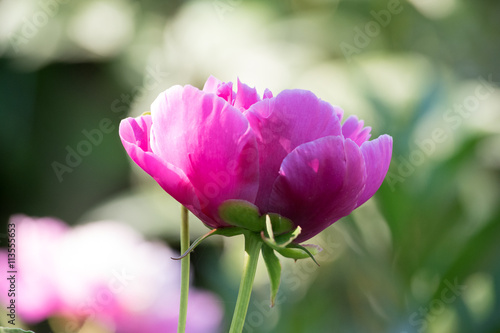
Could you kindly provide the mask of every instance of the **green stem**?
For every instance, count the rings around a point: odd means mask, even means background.
[[[183,258],[181,260],[181,287],[180,304],[178,326],[178,333],[184,333],[186,328],[187,311],[188,301],[190,270],[190,254],[188,254]],[[182,217],[181,226],[180,236],[181,246],[180,253],[185,253],[189,247],[190,240],[189,233],[188,210],[182,205],[181,212]]]
[[[245,254],[244,267],[237,300],[229,333],[241,333],[243,329],[247,312],[254,280],[262,242],[259,237],[252,233],[245,234]]]

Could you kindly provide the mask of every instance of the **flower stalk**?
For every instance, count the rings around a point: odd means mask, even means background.
[[[231,324],[229,333],[241,333],[243,329],[251,295],[254,280],[256,272],[259,255],[262,246],[262,242],[256,234],[249,232],[245,234],[245,255],[243,272],[236,305]]]
[[[189,253],[181,259],[181,286],[180,303],[178,325],[178,333],[184,333],[186,328],[187,313],[188,301],[190,269],[190,255]],[[181,209],[181,225],[180,238],[181,242],[180,246],[181,253],[186,252],[190,245],[188,211],[186,207],[182,206]]]

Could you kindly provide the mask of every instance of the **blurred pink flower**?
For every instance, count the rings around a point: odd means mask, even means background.
[[[16,224],[16,261],[17,277],[16,312],[25,322],[37,322],[52,316],[61,316],[67,319],[66,332],[76,332],[84,319],[94,320],[113,332],[121,333],[152,332],[176,332],[180,297],[180,262],[171,260],[176,254],[163,244],[147,242],[131,228],[115,222],[96,222],[71,228],[54,218],[32,218],[18,215],[12,217],[10,223]],[[223,315],[219,300],[211,293],[191,288],[188,312],[187,332],[218,332]],[[1,279],[0,302],[8,304],[7,292],[9,280]],[[0,253],[3,272],[7,271],[7,254],[4,249]]]
[[[380,187],[388,170],[392,154],[392,138],[385,134],[370,142],[370,127],[364,127],[364,123],[354,116],[348,117],[342,125],[343,110],[319,99],[311,92],[304,90],[285,90],[275,97],[266,89],[262,100],[255,90],[238,81],[236,94],[231,83],[224,83],[210,76],[202,91],[191,86],[175,86],[160,94],[151,107],[151,115],[124,119],[120,125],[121,140],[130,157],[159,183],[165,191],[190,210],[207,225],[214,228],[229,226],[219,215],[218,208],[225,201],[231,199],[245,200],[257,206],[261,214],[276,213],[288,218],[297,226],[301,226],[302,232],[295,242],[301,242],[315,235],[368,200]]]

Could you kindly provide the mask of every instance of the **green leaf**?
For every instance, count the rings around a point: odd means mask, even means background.
[[[27,331],[17,328],[10,328],[0,327],[0,333],[24,333],[22,332],[35,333],[32,331]]]
[[[231,199],[224,202],[218,208],[220,217],[227,223],[237,227],[241,227],[247,229],[251,231],[258,232],[264,230],[265,225],[264,220],[260,218],[259,211],[258,207],[247,201]]]
[[[275,254],[272,248],[264,245],[262,248],[262,253],[268,272],[270,280],[271,298],[271,307],[274,307],[275,301],[279,288],[281,276],[281,266],[280,262],[278,258]]]

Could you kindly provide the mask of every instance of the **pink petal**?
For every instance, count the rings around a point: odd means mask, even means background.
[[[234,102],[233,98],[234,94],[233,89],[233,83],[231,82],[226,82],[228,83],[223,83],[219,86],[217,90],[216,95],[222,98],[230,104],[233,104]]]
[[[233,104],[233,97],[234,93],[232,89],[233,83],[231,82],[224,83],[211,75],[207,80],[203,88],[203,91],[209,93],[213,93],[227,101],[228,103]]]
[[[273,94],[270,90],[266,88],[263,95],[263,99],[266,99],[273,98]]]
[[[371,127],[363,128],[364,124],[363,120],[358,120],[357,116],[350,116],[344,123],[342,127],[342,133],[345,138],[349,138],[355,142],[359,147],[366,141],[370,138],[371,134],[370,135]]]
[[[59,245],[61,240],[69,230],[63,222],[54,218],[33,218],[22,215],[11,216],[9,223],[16,225],[15,229],[16,233],[15,239],[16,247],[16,269],[17,273],[16,280],[17,287],[16,300],[17,313],[27,322],[38,322],[48,317],[53,313],[61,309],[62,302],[61,298],[58,292],[58,285],[54,278],[56,273],[55,266],[51,259],[60,250]],[[8,304],[11,298],[8,298],[9,281],[5,275],[0,281],[0,299],[2,304]],[[1,262],[0,267],[5,273],[10,270],[7,266],[7,250],[0,255]]]
[[[342,217],[346,216],[354,209],[365,186],[365,164],[359,147],[348,138],[345,142],[341,136],[328,136],[299,146],[287,156],[284,160],[271,194],[269,211],[277,213],[291,219],[295,224],[301,226],[302,232],[295,242],[301,242],[312,237]]]
[[[207,94],[191,86],[181,87],[177,86],[171,88],[159,95],[152,105],[152,129],[151,148],[154,153],[183,171],[193,186],[204,214],[219,222],[205,221],[208,225],[215,227],[226,224],[220,221],[217,210],[218,206],[224,201],[230,199],[240,199],[254,202],[258,187],[258,154],[256,140],[247,120],[240,111],[223,100],[212,94]]]
[[[237,83],[237,91],[234,103],[234,106],[245,110],[260,100],[260,98],[255,88],[251,88],[245,84],[243,84],[238,78]]]
[[[259,190],[256,204],[262,212],[268,212],[268,201],[274,183],[284,158],[298,146],[325,136],[342,134],[338,113],[332,106],[316,97],[313,93],[303,90],[285,90],[273,98],[263,100],[253,105],[245,114],[252,128],[256,134],[259,151],[260,168],[267,171],[260,173]]]
[[[334,112],[337,116],[339,120],[340,121],[341,121],[343,117],[344,111],[343,109],[337,106],[333,106]]]
[[[163,189],[178,201],[190,209],[196,210],[200,210],[200,204],[195,194],[194,189],[189,180],[181,169],[166,161],[152,152],[150,145],[150,138],[152,119],[151,115],[147,115],[136,118],[127,118],[121,121],[119,131],[122,143],[125,149],[134,162],[139,165],[142,169],[154,178]]]
[[[365,189],[358,201],[357,207],[361,205],[374,195],[381,185],[388,171],[392,155],[392,151],[393,141],[391,136],[385,134],[372,141],[367,141],[360,147],[363,154],[366,166],[366,184]]]
[[[176,253],[161,243],[148,243],[132,229],[121,223],[113,222],[95,222],[69,229],[63,222],[50,218],[32,218],[24,216],[13,216],[9,223],[16,223],[16,265],[17,275],[16,312],[23,321],[36,322],[56,316],[65,317],[68,321],[65,332],[72,331],[87,318],[115,331],[123,333],[148,332],[173,332],[177,326],[179,303],[180,262],[171,260]],[[188,332],[218,332],[223,314],[220,300],[214,294],[191,287],[188,304]],[[10,283],[5,276],[0,282],[3,291],[0,295],[2,306],[9,304],[8,291]],[[7,248],[0,251],[0,267],[7,273]]]
[[[223,317],[222,301],[214,295],[212,293],[192,288],[189,295],[186,332],[201,333],[212,333],[221,332],[220,322],[221,324]]]
[[[207,80],[204,85],[203,90],[202,88],[203,91],[208,93],[212,93],[216,94],[218,88],[222,83],[222,82],[213,76],[211,75]]]

